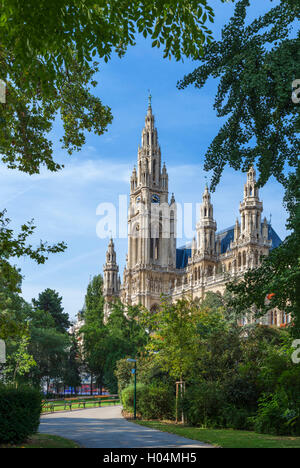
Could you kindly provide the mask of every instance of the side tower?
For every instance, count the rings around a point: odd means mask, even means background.
[[[175,234],[176,218],[175,201],[173,196],[169,204],[168,193],[168,176],[166,166],[161,164],[161,149],[159,145],[157,131],[151,103],[151,95],[149,101],[144,127],[142,131],[141,145],[138,150],[137,170],[134,166],[130,182],[130,203],[128,217],[128,255],[126,268],[124,274],[124,300],[132,304],[140,303],[150,308],[160,295],[168,289],[166,285],[167,281],[166,276],[162,277],[161,275],[176,268],[176,245]]]
[[[252,166],[247,174],[247,180],[244,186],[244,196],[239,208],[241,220],[241,223],[237,219],[234,231],[234,238],[231,247],[234,253],[234,264],[236,272],[258,266],[262,255],[268,255],[271,244],[271,242],[268,238],[268,225],[265,217],[262,223],[261,216],[263,209],[263,204],[259,198],[259,190],[256,185],[256,175],[255,170]]]
[[[119,268],[116,262],[116,254],[113,240],[111,237],[106,254],[106,262],[103,267],[104,277],[103,286],[104,308],[104,318],[106,321],[110,312],[110,305],[115,299],[119,297],[120,293],[120,285]]]

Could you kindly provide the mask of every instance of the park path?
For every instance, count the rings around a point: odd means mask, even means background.
[[[41,417],[39,432],[65,437],[71,439],[88,448],[127,448],[168,447],[186,448],[190,447],[207,448],[213,448],[208,444],[152,429],[132,423],[123,418],[121,414],[121,406],[110,407],[94,408],[69,412],[62,412],[45,415]]]

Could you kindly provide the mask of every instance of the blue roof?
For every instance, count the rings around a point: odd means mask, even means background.
[[[278,247],[282,242],[278,235],[277,234],[274,230],[271,225],[268,225],[268,237],[272,242],[270,249],[271,250]]]
[[[234,239],[234,226],[231,226],[231,227],[225,230],[221,231],[216,234],[216,236],[221,242],[221,254],[226,253],[227,250],[230,249],[230,244]]]
[[[191,257],[191,248],[182,247],[177,249],[176,250],[176,267],[177,269],[181,269],[186,267],[188,263],[188,258]]]
[[[216,237],[221,240],[221,254],[226,253],[226,251],[230,249],[230,244],[234,239],[234,226],[233,226],[221,231],[216,234]],[[176,268],[181,269],[186,267],[188,263],[188,258],[191,257],[191,251],[190,244],[176,249]],[[278,247],[282,242],[281,240],[270,224],[268,224],[268,238],[272,241],[270,249],[271,250]]]

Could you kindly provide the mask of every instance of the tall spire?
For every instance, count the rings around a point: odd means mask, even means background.
[[[152,108],[152,104],[151,106],[152,100],[152,96],[150,90],[147,91],[149,91],[148,102],[148,108]]]
[[[197,225],[197,233],[198,247],[201,254],[215,255],[215,241],[216,223],[213,217],[213,206],[211,202],[211,198],[209,190],[206,183],[202,199],[203,200],[200,209],[200,219]]]
[[[247,180],[244,186],[244,194],[243,201],[240,205],[241,223],[241,235],[245,237],[252,236],[256,241],[260,240],[261,236],[261,214],[263,210],[263,205],[259,198],[259,193],[258,189],[256,185],[256,175],[255,170],[252,165],[247,173]]]

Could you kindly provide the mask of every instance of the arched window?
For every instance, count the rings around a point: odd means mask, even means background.
[[[156,161],[154,158],[153,165],[153,181],[155,181],[156,177]]]
[[[174,225],[174,211],[172,210],[170,214],[170,234],[171,238],[173,238],[175,234]]]
[[[239,252],[238,255],[238,267],[242,266],[241,265],[241,252]]]
[[[207,215],[207,209],[205,206],[204,211],[204,217],[208,216]]]
[[[243,255],[243,264],[245,267],[246,263],[246,253],[244,250]]]

